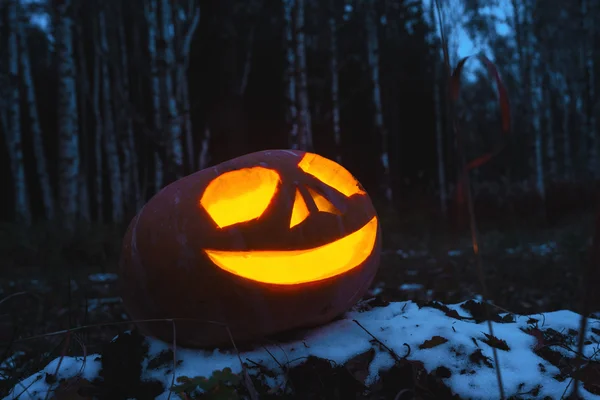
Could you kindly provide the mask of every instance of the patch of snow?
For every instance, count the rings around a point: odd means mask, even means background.
[[[93,274],[90,274],[88,278],[91,281],[95,283],[109,283],[114,282],[118,280],[118,275],[114,273],[97,273]]]
[[[423,285],[418,283],[404,283],[406,284],[402,284],[399,288],[399,290],[408,291],[415,291],[423,289]]]
[[[405,250],[399,249],[395,251],[395,254],[405,259],[412,258],[421,258],[426,257],[430,254],[426,251],[408,250]]]
[[[505,251],[507,254],[514,255],[518,254],[521,255],[529,255],[546,257],[555,255],[558,250],[558,246],[556,242],[550,240],[550,242],[539,244],[534,244],[522,245],[515,247],[506,249]]]
[[[241,360],[246,360],[277,372],[282,364],[293,367],[311,355],[342,364],[354,357],[372,349],[376,353],[369,367],[369,375],[365,382],[368,386],[377,380],[380,372],[394,366],[394,360],[388,351],[375,344],[370,333],[400,357],[423,362],[428,372],[442,366],[451,370],[451,375],[443,381],[459,396],[472,399],[497,399],[498,391],[495,371],[492,363],[474,363],[469,356],[480,351],[485,360],[493,360],[492,348],[486,343],[487,322],[475,323],[468,312],[457,304],[447,306],[464,318],[454,318],[435,308],[421,307],[412,302],[396,302],[363,312],[351,311],[342,319],[318,328],[306,331],[303,339],[254,349],[240,354]],[[536,338],[523,330],[532,326],[533,317],[539,329],[551,328],[560,332],[579,328],[579,315],[569,311],[558,311],[530,316],[516,316],[514,322],[493,323],[495,337],[507,342],[509,350],[498,350],[498,358],[502,373],[506,396],[510,397],[539,388],[536,398],[560,398],[571,380],[558,381],[553,377],[559,374],[558,368],[534,353]],[[177,348],[176,353],[179,363],[174,373],[177,377],[184,376],[191,378],[199,376],[210,377],[214,371],[229,368],[236,374],[243,372],[238,355],[231,351],[213,350],[197,350]],[[5,400],[23,392],[20,399],[42,399],[51,388],[42,377],[55,373],[59,359],[55,359],[43,370],[19,383]],[[99,375],[100,363],[98,355],[89,355],[87,359],[64,357],[58,375],[58,379],[69,378],[79,375],[91,381]],[[172,363],[155,369],[147,369],[148,362],[162,352],[171,349],[171,345],[148,337],[149,353],[143,364],[143,379],[158,379],[167,389],[173,380]],[[597,359],[598,338],[591,331],[600,321],[591,319],[587,333],[584,354]],[[277,378],[266,380],[266,384],[275,387],[285,379],[282,372]],[[433,346],[424,344],[436,335],[448,341],[437,341]],[[581,393],[584,399],[600,399],[582,388]],[[157,399],[168,399],[169,392],[165,391]]]
[[[71,357],[65,356],[62,360],[58,358],[50,362],[44,369],[20,382],[14,387],[9,395],[4,398],[5,400],[14,399],[24,400],[33,399],[41,399],[52,398],[46,394],[52,391],[58,386],[58,383],[53,385],[46,382],[45,378],[47,374],[54,375],[60,362],[57,377],[60,379],[67,379],[78,376],[84,379],[91,380],[95,379],[99,374],[101,367],[100,357],[97,355],[92,355],[85,357]]]

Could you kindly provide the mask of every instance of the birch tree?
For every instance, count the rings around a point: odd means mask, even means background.
[[[87,135],[88,117],[88,110],[87,106],[90,94],[90,85],[87,70],[87,61],[85,51],[85,39],[81,24],[77,24],[77,30],[78,36],[77,41],[78,65],[79,71],[83,71],[78,75],[79,103],[80,117],[79,119],[83,134],[82,133],[80,142],[81,156],[81,164],[79,172],[79,218],[87,223],[91,222],[90,186],[88,180],[88,176],[90,160],[90,148]]]
[[[103,139],[104,149],[107,160],[107,167],[109,174],[109,180],[111,191],[112,222],[121,223],[124,215],[123,204],[122,176],[119,155],[115,133],[115,128],[113,108],[112,82],[107,59],[109,53],[108,48],[108,38],[106,22],[106,10],[102,9],[99,14],[99,20],[98,24],[99,30],[100,51],[103,56],[100,65],[102,88],[102,111],[104,131],[103,132]]]
[[[367,53],[367,59],[371,83],[371,96],[374,112],[374,126],[376,134],[380,142],[380,159],[383,169],[382,184],[383,193],[388,201],[392,202],[392,195],[390,174],[387,138],[387,133],[384,122],[380,81],[379,50],[379,41],[376,14],[374,0],[365,0],[365,21]]]
[[[183,112],[181,123],[187,158],[187,169],[191,172],[195,170],[195,156],[190,107],[189,94],[188,74],[190,50],[193,36],[197,29],[200,18],[200,8],[195,5],[193,1],[189,1],[187,7],[180,6],[175,17],[176,22],[175,26],[178,40],[176,53],[178,54],[176,67],[177,73],[176,96],[179,107]]]
[[[161,64],[163,68],[161,75],[162,81],[162,87],[164,88],[163,105],[165,111],[161,114],[166,117],[166,122],[165,126],[167,134],[165,141],[165,145],[168,163],[168,170],[171,171],[175,179],[181,177],[181,172],[183,164],[183,154],[181,125],[179,121],[179,113],[176,98],[175,87],[173,83],[173,79],[175,70],[174,39],[174,30],[172,12],[172,1],[168,0],[160,0],[161,21],[160,30],[160,37],[162,45],[161,51],[159,52]]]
[[[294,43],[293,12],[297,0],[283,0],[284,22],[284,31],[286,55],[286,59],[284,79],[286,88],[285,96],[286,100],[286,120],[288,127],[288,135],[289,145],[291,149],[299,149],[300,145],[298,135],[298,113],[296,93],[296,55]]]
[[[121,89],[118,103],[124,105],[119,108],[119,143],[122,150],[122,182],[124,203],[129,207],[128,211],[136,211],[142,206],[141,201],[141,192],[137,152],[136,152],[132,120],[128,105],[131,101],[130,96],[129,61],[125,30],[124,26],[125,22],[123,11],[123,4],[119,2],[119,16],[117,28],[117,35],[120,63],[116,69],[119,74],[119,80]]]
[[[312,125],[309,102],[306,53],[305,30],[305,0],[296,0],[295,25],[296,65],[297,92],[298,116],[298,139],[300,149],[311,151],[313,150]]]
[[[543,145],[542,118],[543,96],[543,92],[542,88],[543,84],[541,73],[541,62],[538,49],[539,45],[533,31],[533,5],[525,6],[525,18],[528,28],[527,42],[529,53],[530,108],[531,112],[532,127],[534,136],[534,150],[535,188],[537,193],[543,202],[545,202],[546,196]]]
[[[46,220],[53,220],[55,217],[55,204],[48,171],[46,157],[44,149],[43,135],[38,112],[37,101],[32,72],[27,37],[24,29],[25,19],[21,18],[21,22],[17,24],[20,61],[23,86],[25,93],[31,132],[36,168],[41,191],[41,198]]]
[[[434,58],[434,65],[432,66],[434,74],[433,82],[433,88],[435,124],[436,159],[437,161],[440,209],[444,218],[448,217],[448,193],[446,179],[444,149],[444,126],[443,122],[445,109],[442,100],[442,93],[447,94],[444,97],[447,103],[449,103],[448,91],[443,83],[446,80],[444,76],[445,67],[439,54],[441,50],[437,49]],[[430,6],[430,19],[440,32],[444,31],[445,27],[437,23],[436,6],[433,1]],[[450,105],[446,103],[446,108]]]
[[[338,60],[337,37],[337,26],[334,0],[330,0],[329,5],[329,17],[328,21],[329,29],[330,49],[329,47],[330,57],[329,64],[331,84],[331,96],[332,118],[332,125],[335,147],[336,162],[341,163],[342,159],[341,148],[340,104],[339,87]]]
[[[435,125],[436,156],[437,162],[440,208],[443,216],[446,218],[448,213],[447,207],[448,197],[446,181],[443,132],[444,134],[443,121],[442,90],[442,65],[440,62],[436,62],[434,66],[434,93]]]
[[[79,155],[79,142],[76,79],[76,66],[73,45],[73,31],[72,0],[62,0],[57,7],[56,40],[58,71],[58,123],[59,201],[62,219],[66,228],[73,230],[77,214],[78,197]]]
[[[545,86],[543,89],[543,104],[545,125],[546,139],[546,155],[548,167],[548,179],[551,181],[557,178],[556,148],[555,144],[554,121],[553,122],[554,115],[552,111],[552,94],[549,86]]]
[[[600,142],[597,129],[597,114],[600,110],[600,104],[596,98],[595,77],[595,39],[596,35],[595,30],[595,19],[599,10],[597,2],[586,0],[581,0],[581,13],[583,21],[585,39],[584,41],[585,75],[587,78],[587,91],[586,96],[588,105],[587,108],[587,122],[586,126],[587,141],[589,145],[587,168],[592,178],[598,178],[600,175],[600,164],[599,160]]]
[[[7,146],[10,159],[10,164],[13,180],[16,221],[27,226],[31,225],[32,217],[30,207],[28,201],[28,197],[23,156],[23,151],[21,127],[20,89],[19,50],[19,0],[12,0],[8,2],[7,13],[8,47],[8,75],[9,93],[7,126],[6,135]]]
[[[570,123],[571,105],[572,104],[571,95],[568,85],[565,84],[562,99],[562,124],[563,146],[563,175],[566,180],[571,179],[573,171],[571,137]]]
[[[163,127],[162,120],[162,109],[161,104],[162,92],[160,82],[160,73],[158,65],[157,43],[159,39],[158,32],[158,0],[146,0],[145,5],[145,15],[147,24],[148,36],[148,50],[150,58],[151,82],[152,111],[153,119],[153,128],[154,136],[158,136]],[[154,179],[155,193],[162,188],[164,177],[164,166],[157,152],[154,152]]]

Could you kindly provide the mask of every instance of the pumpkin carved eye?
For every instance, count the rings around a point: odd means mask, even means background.
[[[246,168],[226,172],[213,179],[207,186],[200,199],[200,204],[207,212],[220,229],[225,227],[259,218],[267,209],[276,193],[281,182],[279,174],[274,170],[259,166]]]
[[[335,189],[347,197],[357,194],[364,195],[365,191],[360,186],[357,180],[345,168],[333,161],[325,158],[316,154],[307,153],[298,164],[298,167],[306,173],[316,178],[327,185]]]

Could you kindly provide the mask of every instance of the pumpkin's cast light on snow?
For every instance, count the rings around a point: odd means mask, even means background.
[[[124,239],[121,262],[121,282],[124,305],[133,319],[184,318],[176,323],[177,344],[193,347],[227,346],[231,340],[222,324],[228,325],[235,341],[244,342],[295,328],[313,326],[328,322],[346,311],[364,295],[373,279],[379,262],[381,242],[379,222],[371,200],[358,181],[342,166],[317,154],[288,150],[269,150],[246,155],[195,173],[170,184],[153,197],[131,222]],[[173,329],[170,322],[150,322],[137,324],[143,332],[167,341],[172,341]]]

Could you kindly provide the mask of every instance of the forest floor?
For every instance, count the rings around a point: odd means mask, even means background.
[[[102,352],[107,342],[123,331],[131,329],[116,290],[116,269],[121,235],[111,230],[94,231],[84,240],[80,234],[76,239],[67,240],[47,231],[23,243],[22,236],[0,229],[2,262],[0,273],[0,396],[7,392],[16,382],[42,369],[48,362],[62,355],[82,355]],[[553,226],[540,229],[535,227],[503,230],[482,229],[479,243],[490,297],[499,308],[517,314],[529,314],[558,310],[580,311],[580,288],[581,276],[593,230],[593,214],[583,214],[567,218]],[[435,228],[399,229],[392,223],[383,222],[384,248],[380,269],[372,292],[388,301],[414,300],[419,302],[438,301],[445,304],[451,304],[475,298],[481,294],[469,233],[448,235]],[[90,326],[74,335],[66,334],[63,330],[79,326]]]

